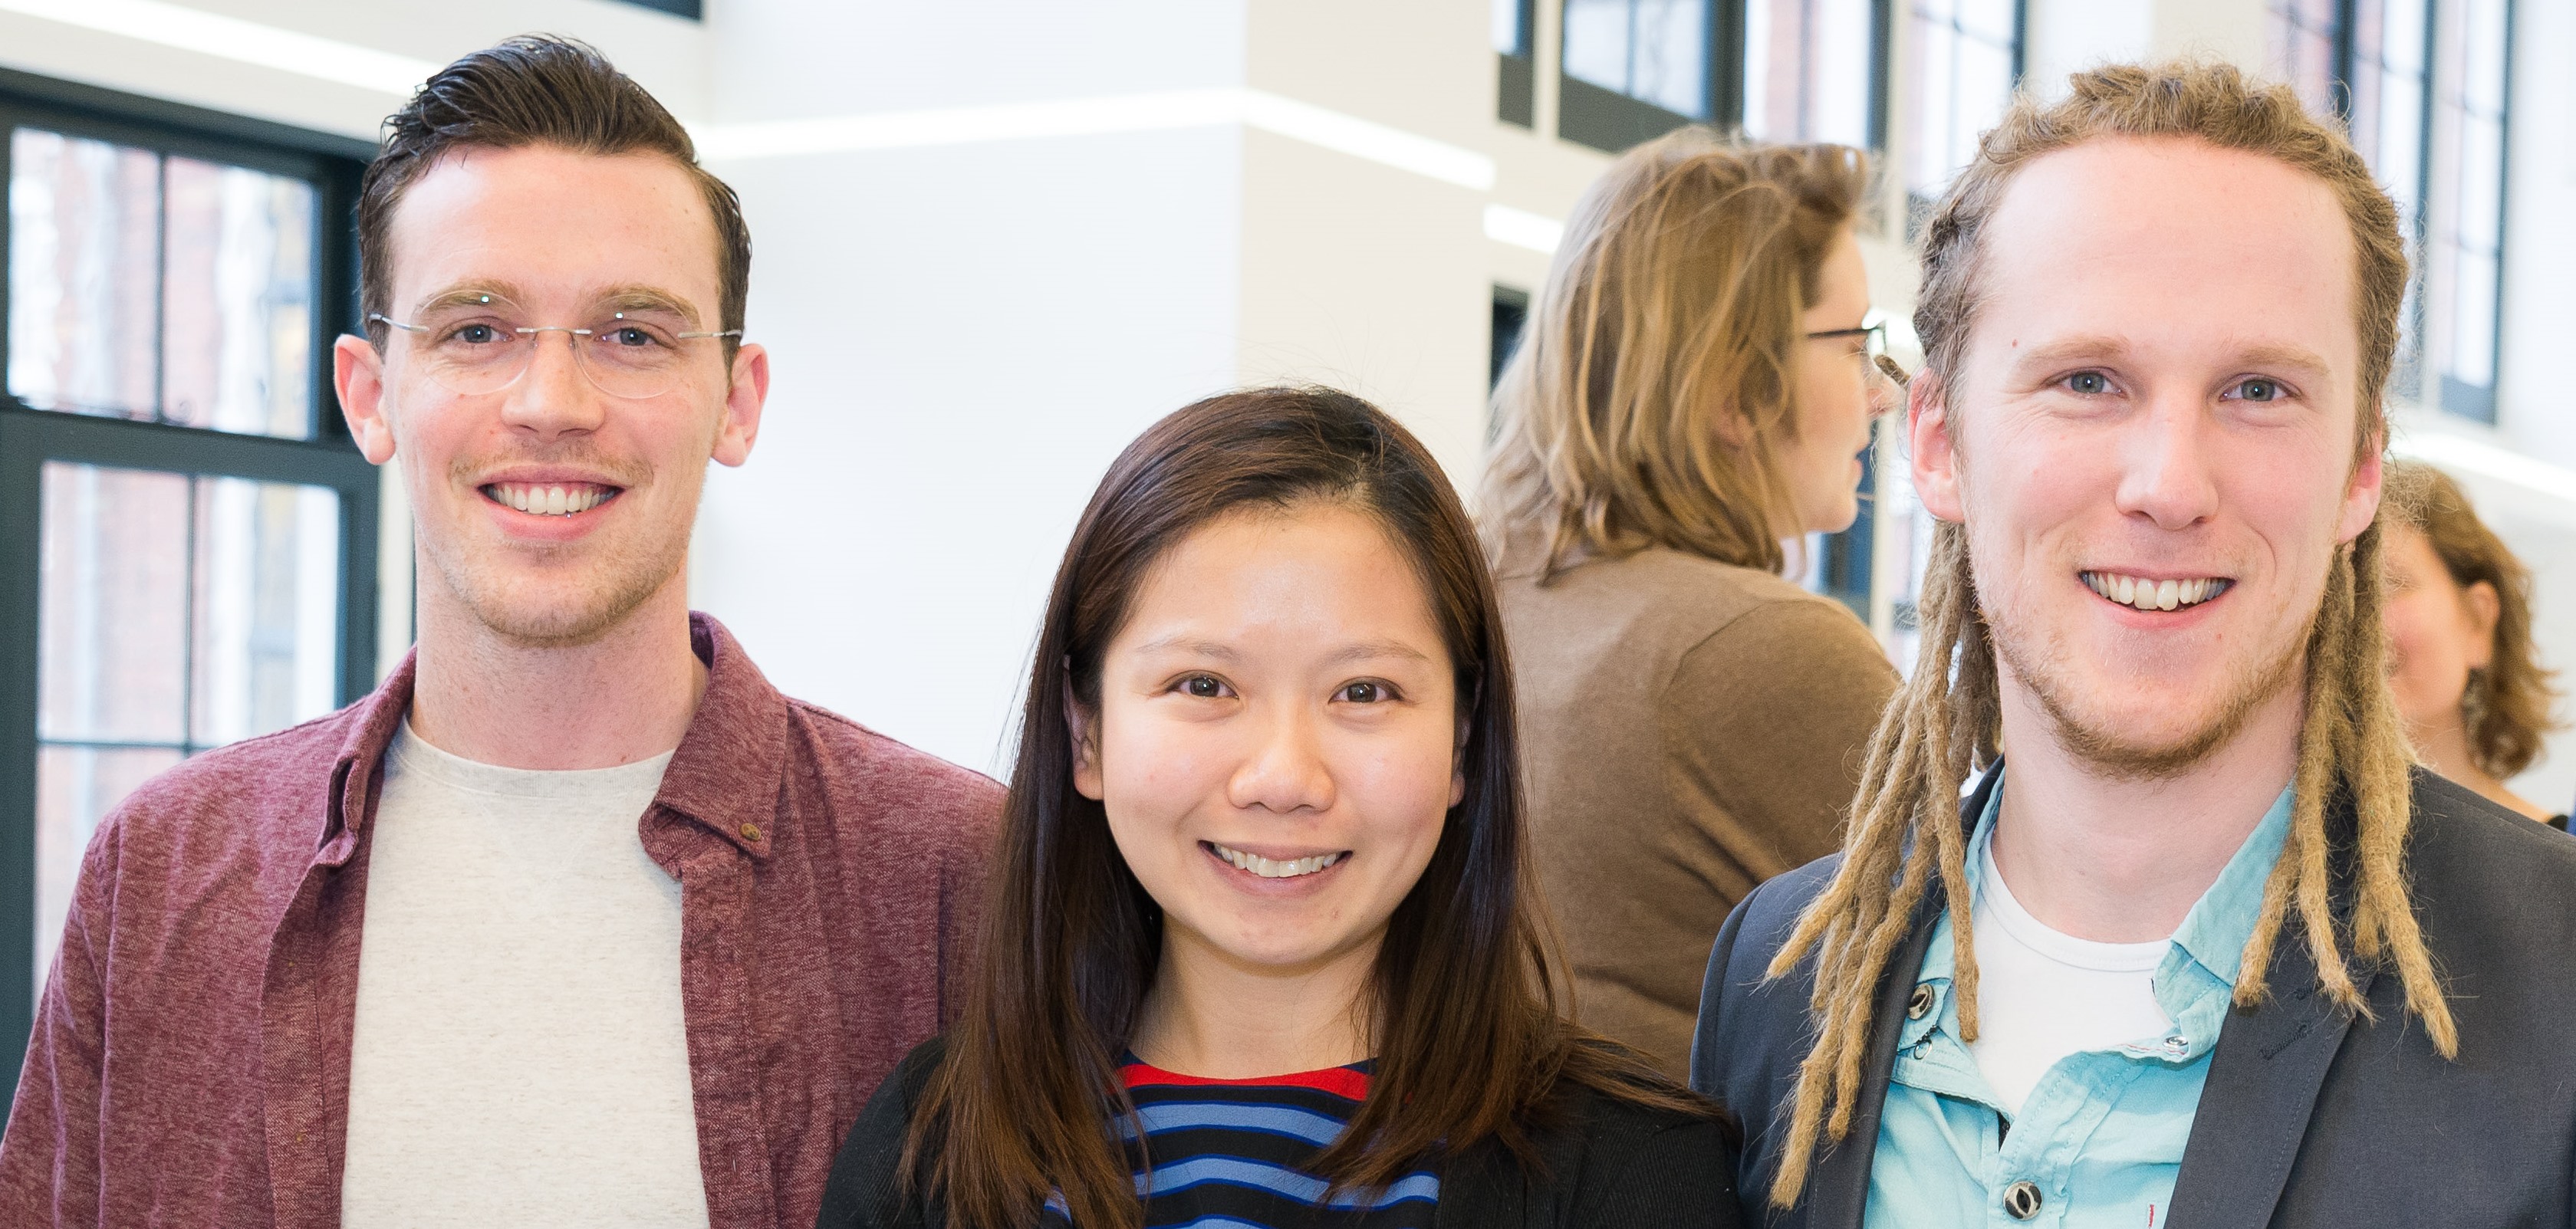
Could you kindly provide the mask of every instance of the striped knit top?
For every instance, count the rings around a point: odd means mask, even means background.
[[[1439,1194],[1439,1177],[1419,1169],[1376,1193],[1337,1193],[1328,1210],[1322,1201],[1328,1183],[1305,1172],[1304,1166],[1337,1139],[1368,1094],[1370,1064],[1246,1080],[1207,1079],[1163,1071],[1128,1055],[1121,1073],[1144,1126],[1149,1167],[1135,1175],[1148,1229],[1293,1229],[1322,1223],[1345,1229],[1428,1229]],[[1060,1207],[1051,1204],[1046,1224],[1065,1225]]]

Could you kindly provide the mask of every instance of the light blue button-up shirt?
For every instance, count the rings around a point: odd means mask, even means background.
[[[2227,1013],[2244,946],[2259,915],[2264,887],[2283,846],[2294,799],[2286,788],[2179,927],[2154,976],[2153,996],[2171,1024],[2163,1033],[2111,1048],[2073,1053],[2055,1063],[2031,1090],[2017,1116],[2006,1114],[1958,1034],[1951,919],[1945,914],[1934,928],[1918,979],[1935,996],[1931,1010],[1904,1022],[1873,1161],[1865,1224],[1873,1228],[1987,1225],[2009,1229],[2157,1229],[2166,1215],[2214,1047]],[[1972,894],[1982,890],[1982,867],[2003,791],[1998,782],[1965,860]],[[2023,1180],[2034,1184],[2041,1199],[2035,1215],[2019,1221],[2005,1211],[2006,1192]]]

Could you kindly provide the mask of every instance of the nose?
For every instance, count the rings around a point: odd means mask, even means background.
[[[1228,781],[1228,803],[1239,809],[1259,809],[1282,815],[1303,812],[1312,814],[1330,810],[1338,796],[1332,774],[1325,762],[1315,722],[1303,711],[1292,709],[1270,715],[1262,722],[1254,748]]]
[[[2178,393],[2159,397],[2136,419],[2121,446],[2121,475],[2115,498],[2122,514],[2147,518],[2159,529],[2182,530],[2214,514],[2219,500],[2216,468],[2224,441],[2218,438],[2199,399]]]
[[[533,333],[528,369],[504,393],[503,420],[508,425],[546,439],[596,430],[604,419],[604,397],[581,371],[575,349],[578,339],[566,328],[546,328]]]

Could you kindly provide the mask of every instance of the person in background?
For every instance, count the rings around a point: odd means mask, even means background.
[[[998,785],[779,693],[719,623],[686,607],[686,552],[707,468],[749,459],[769,381],[768,354],[742,341],[750,240],[732,191],[696,165],[688,134],[649,94],[584,45],[526,37],[469,55],[434,74],[398,114],[359,191],[364,336],[338,340],[337,391],[355,441],[372,463],[396,466],[414,518],[417,648],[375,692],[339,714],[199,756],[142,787],[102,823],[87,852],[0,1148],[0,1221],[13,1226],[683,1226],[760,1229],[811,1224],[834,1148],[870,1089],[963,1001]]]
[[[870,1103],[835,1164],[820,1226],[991,1229],[1022,1225],[1439,1226],[1733,1226],[1731,1126],[1715,1109],[1560,1015],[1545,923],[1533,910],[1517,771],[1512,678],[1473,528],[1424,447],[1363,401],[1326,389],[1264,389],[1186,406],[1148,430],[1112,466],[1072,535],[1038,634],[976,989],[957,1027],[913,1053]]]
[[[1937,526],[1926,572],[1917,666],[1873,744],[1843,854],[1759,887],[1728,921],[1711,954],[1692,1082],[1743,1116],[1745,1219],[1781,1229],[1985,1226],[2569,1226],[2576,1177],[2576,1060],[2563,1026],[2576,1012],[2576,845],[2412,764],[2383,669],[2381,529],[2384,399],[2409,278],[2400,212],[2333,119],[2223,62],[2094,67],[2015,100],[1928,221],[1916,321],[1927,363],[1910,385],[1908,445],[1915,488]]]
[[[1493,397],[1500,433],[1478,510],[1511,636],[1524,715],[1535,860],[1565,938],[1583,1022],[1643,1051],[1669,1076],[1684,1077],[1706,946],[1731,908],[1761,881],[1833,851],[1858,779],[1861,752],[1899,680],[1869,630],[1846,608],[1782,578],[1787,541],[1851,525],[1873,417],[1894,401],[1872,362],[1881,349],[1853,220],[1869,174],[1861,154],[1839,146],[1751,146],[1687,128],[1628,152],[1579,203],[1526,334]]]
[[[2389,506],[2396,514],[2385,534],[2390,682],[2409,741],[2425,766],[2507,808],[2565,831],[2569,817],[2550,813],[2506,788],[2505,781],[2534,762],[2552,725],[2550,675],[2534,659],[2528,570],[2479,518],[2457,485],[2445,474],[2421,462],[2397,462],[2388,467]]]

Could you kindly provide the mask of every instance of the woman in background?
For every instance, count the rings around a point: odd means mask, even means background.
[[[1418,441],[1365,402],[1325,390],[1275,389],[1213,398],[1149,428],[1115,463],[1072,536],[1039,633],[976,982],[957,1028],[911,1054],[866,1108],[835,1164],[821,1226],[1348,1226],[1733,1226],[1735,1152],[1723,1115],[1614,1045],[1574,1029],[1560,1013],[1547,933],[1527,890],[1510,676],[1487,574],[1461,506]]]
[[[1853,220],[1868,176],[1862,155],[1843,146],[1751,146],[1687,128],[1632,150],[1610,168],[1577,208],[1524,338],[1494,394],[1501,432],[1479,509],[1515,656],[1524,722],[1535,860],[1565,937],[1584,1023],[1647,1053],[1668,1075],[1684,1076],[1707,950],[1730,909],[1760,881],[1836,850],[1866,741],[1899,680],[1869,630],[1846,608],[1783,579],[1784,541],[1851,525],[1873,416],[1895,400],[1872,364],[1880,349]]]
[[[2415,751],[2426,767],[2514,811],[2564,830],[2568,821],[2511,792],[2503,781],[2527,768],[2540,754],[2543,736],[2552,728],[2550,674],[2536,663],[2532,642],[2528,570],[2477,516],[2455,482],[2435,468],[2414,461],[2388,466],[2386,505],[2399,514],[2385,536],[2387,579],[2386,614],[2391,685]]]

